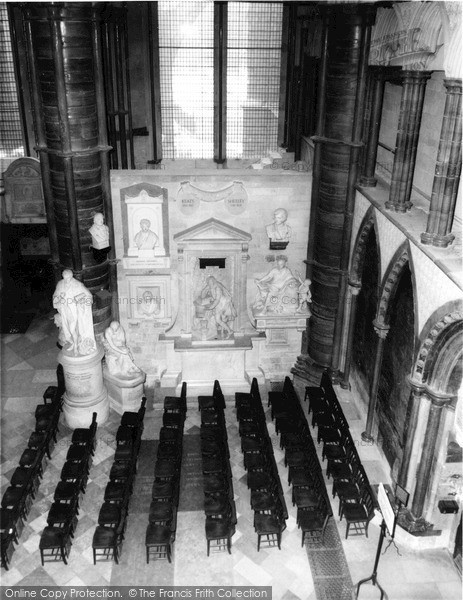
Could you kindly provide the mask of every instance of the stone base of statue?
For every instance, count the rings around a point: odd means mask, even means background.
[[[307,324],[307,320],[311,315],[310,310],[300,312],[296,311],[292,313],[275,313],[259,314],[255,312],[253,314],[254,319],[253,324],[257,331],[262,331],[264,332],[270,329],[297,329],[297,331],[302,332],[306,330]]]
[[[105,367],[103,370],[103,378],[108,391],[111,408],[121,415],[126,411],[138,411],[144,392],[144,384],[146,380],[146,374],[142,371],[131,378],[122,378],[112,375]]]
[[[58,356],[58,360],[63,369],[66,390],[64,395],[63,412],[65,423],[70,429],[90,427],[93,413],[97,412],[97,421],[99,426],[106,422],[109,412],[109,401],[108,394],[103,382],[102,361],[104,353],[102,348],[98,347],[97,351],[92,354],[83,356],[75,356],[65,351],[61,351]]]

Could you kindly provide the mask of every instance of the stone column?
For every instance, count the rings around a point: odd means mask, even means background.
[[[431,72],[425,71],[404,71],[400,74],[403,84],[398,129],[396,141],[396,150],[393,167],[389,199],[385,204],[386,208],[400,212],[407,212],[412,206],[410,198],[415,167],[417,150],[425,91],[426,82],[431,77]]]
[[[379,66],[370,66],[369,70],[372,80],[373,92],[371,104],[371,111],[368,130],[368,135],[364,171],[360,179],[360,185],[364,187],[375,187],[377,182],[375,175],[377,153],[380,129],[384,94],[385,84],[391,73],[391,67]],[[394,72],[398,69],[394,67]]]
[[[112,215],[108,210],[110,203],[110,188],[107,152],[111,149],[106,144],[104,98],[101,92],[101,60],[95,32],[99,26],[96,5],[90,3],[26,3],[21,5],[34,98],[34,111],[38,136],[37,148],[40,158],[55,273],[58,282],[64,268],[71,268],[76,276],[96,297],[93,306],[95,333],[102,333],[111,320],[111,292],[115,293],[115,278],[107,259],[100,260],[92,254],[89,230],[96,212],[104,213],[111,232],[113,232]],[[113,237],[110,242],[114,251]]]
[[[416,477],[416,485],[411,510],[413,514],[417,517],[422,515],[427,492],[430,482],[430,477],[436,450],[436,443],[439,431],[442,410],[452,399],[446,396],[426,390],[426,394],[430,397],[431,402],[426,430],[423,443],[421,458]]]
[[[406,436],[402,460],[398,477],[398,484],[405,488],[407,487],[408,474],[416,431],[417,427],[419,411],[423,393],[423,386],[417,386],[410,378],[410,383],[412,387],[404,430],[406,432]]]
[[[366,82],[366,72],[371,30],[375,12],[374,7],[356,5],[354,10],[345,4],[328,8],[329,20],[323,126],[314,138],[315,147],[311,218],[309,229],[308,263],[312,281],[312,316],[307,333],[308,346],[305,378],[309,380],[328,366],[334,371],[338,371],[339,347],[342,333],[345,295],[347,286],[349,251],[352,229],[353,208],[355,203],[355,187],[357,179]],[[297,372],[301,373],[301,364],[298,360]]]
[[[382,364],[382,360],[385,341],[389,330],[389,326],[377,320],[373,320],[373,324],[375,331],[378,336],[378,343],[376,349],[374,369],[370,392],[366,429],[361,435],[362,439],[370,443],[374,441],[372,434],[373,425],[376,413],[378,388]]]
[[[343,378],[340,384],[342,388],[349,389],[349,379],[354,341],[355,319],[356,315],[357,299],[361,289],[361,284],[358,282],[349,282],[349,294],[348,301],[350,301],[348,337],[346,347],[346,354],[345,358]]]
[[[461,171],[461,152],[462,132],[461,109],[462,79],[445,79],[444,83],[446,90],[446,100],[441,131],[431,198],[430,210],[427,223],[426,232],[421,234],[421,243],[445,248],[454,241],[454,236],[451,231]]]

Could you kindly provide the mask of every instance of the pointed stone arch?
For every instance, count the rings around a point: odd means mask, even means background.
[[[400,278],[404,269],[407,265],[411,266],[409,246],[408,242],[404,242],[397,250],[387,270],[382,283],[379,298],[377,316],[376,321],[380,324],[389,325],[390,315],[389,309],[395,296]],[[413,271],[410,267],[412,274],[413,281]]]
[[[365,257],[368,238],[372,229],[374,229],[377,241],[378,239],[378,230],[375,210],[373,206],[370,206],[365,215],[358,231],[353,250],[351,259],[350,278],[350,283],[353,285],[361,285],[361,280]],[[377,250],[379,259],[378,272],[381,273],[380,245],[377,242]]]
[[[463,347],[461,343],[463,336],[463,301],[452,302],[450,306],[442,307],[432,315],[423,329],[426,333],[422,339],[415,361],[412,374],[413,382],[419,385],[424,385],[437,391],[445,393],[449,392],[448,388],[453,366],[461,357],[463,353]]]

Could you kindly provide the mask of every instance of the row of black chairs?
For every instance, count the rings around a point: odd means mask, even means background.
[[[332,513],[322,471],[312,436],[297,395],[290,379],[286,376],[282,390],[269,392],[269,404],[271,408],[271,416],[275,423],[275,430],[280,436],[280,444],[285,453],[285,464],[288,469],[288,484],[292,486],[292,503],[297,506],[297,523],[302,532],[302,546],[306,541],[323,543],[325,530]]]
[[[116,433],[116,448],[109,476],[109,480],[105,488],[104,499],[99,511],[98,524],[95,529],[92,541],[93,562],[113,560],[117,565],[121,554],[127,522],[129,504],[136,474],[138,457],[144,425],[144,418],[146,407],[146,398],[143,397],[138,411],[127,411],[122,414],[119,427]]]
[[[312,425],[317,428],[317,441],[322,444],[322,460],[327,462],[326,476],[333,481],[333,497],[338,496],[339,500],[339,517],[346,520],[346,539],[351,531],[358,535],[364,534],[368,537],[368,525],[373,517],[376,504],[367,475],[360,459],[346,419],[328,373],[324,372],[321,379],[320,388],[307,387],[305,396],[308,401],[308,410],[312,415]]]
[[[267,429],[266,418],[259,391],[257,380],[253,379],[249,393],[235,393],[235,404],[242,450],[244,457],[244,466],[247,471],[247,485],[251,493],[251,506],[254,512],[254,527],[258,537],[257,548],[259,552],[262,542],[269,546],[277,546],[280,550],[282,533],[286,527],[286,521],[288,517],[287,509],[283,491],[274,456],[271,440]]]
[[[4,492],[1,503],[0,521],[1,537],[1,566],[8,570],[15,548],[14,544],[18,542],[30,509],[37,493],[43,473],[43,466],[46,458],[50,459],[57,437],[59,419],[63,401],[63,390],[56,386],[49,386],[43,395],[43,404],[36,405],[35,414],[35,429],[30,435],[27,447],[22,453],[19,461],[19,465],[14,471],[10,481],[10,485]]]
[[[151,559],[166,559],[171,562],[174,542],[176,537],[177,515],[179,496],[182,454],[183,440],[183,430],[187,407],[187,385],[184,381],[180,397],[168,396],[164,400],[163,424],[160,431],[160,436],[154,472],[154,479],[149,514],[149,523],[147,527],[145,538],[146,560],[148,564]]]
[[[209,396],[204,395],[198,396],[198,407],[201,413],[200,442],[201,446],[203,481],[205,522],[205,530],[207,545],[207,556],[209,556],[211,547],[218,551],[226,549],[231,555],[232,538],[235,532],[237,521],[229,451],[224,409],[225,409],[225,400],[219,383],[216,379],[213,388],[213,393]]]
[[[79,428],[74,430],[71,443],[66,456],[66,460],[61,471],[61,478],[55,489],[53,502],[49,510],[47,518],[47,525],[42,532],[39,545],[42,565],[46,562],[63,561],[66,565],[78,520],[79,505],[81,494],[85,493],[88,478],[95,449],[97,425],[97,413],[93,413],[90,428]]]

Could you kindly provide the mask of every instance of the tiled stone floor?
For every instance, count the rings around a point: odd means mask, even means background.
[[[274,600],[315,600],[315,592],[306,551],[302,548],[287,484],[287,476],[272,424],[268,424],[290,514],[281,549],[256,549],[257,538],[252,525],[252,515],[239,446],[235,412],[230,401],[226,416],[238,519],[237,532],[233,539],[232,554],[216,553],[207,558],[204,534],[204,514],[200,511],[179,512],[173,563],[159,561],[146,566],[143,540],[147,522],[147,512],[132,511],[129,517],[127,535],[120,565],[105,563],[92,564],[91,541],[114,450],[114,436],[120,417],[112,412],[109,421],[99,428],[97,449],[88,487],[81,506],[79,522],[68,565],[53,563],[40,564],[38,542],[69,443],[70,431],[61,425],[59,439],[52,458],[46,467],[42,483],[8,572],[2,570],[1,585],[25,586],[34,585],[86,586],[119,584],[182,585],[272,585]],[[33,321],[26,334],[3,335],[1,341],[2,380],[1,385],[1,491],[5,489],[34,423],[33,412],[46,386],[56,382],[56,329],[51,318],[42,318]],[[442,550],[415,552],[402,548],[400,558],[392,545],[380,560],[378,578],[390,598],[404,599],[454,600],[461,598],[461,582],[447,552]],[[369,538],[361,537],[344,540],[345,526],[335,517],[353,582],[371,574],[379,535],[378,519],[370,525]],[[148,399],[143,438],[149,440],[157,439],[162,411],[160,401],[167,390],[157,390]],[[372,483],[388,480],[379,452],[374,446],[359,446],[359,452]],[[339,394],[355,440],[359,439],[365,425],[356,411],[349,393],[339,389]],[[191,397],[184,435],[198,434],[199,414]],[[378,589],[366,585],[358,598],[379,598]],[[337,516],[337,504],[335,500],[333,510]],[[266,398],[266,390],[261,389],[262,397]]]

